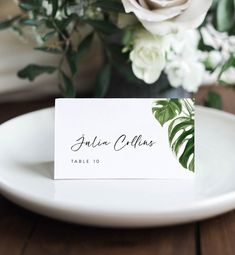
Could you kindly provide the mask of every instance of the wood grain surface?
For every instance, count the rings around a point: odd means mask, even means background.
[[[188,255],[235,255],[235,212],[231,212],[225,215],[209,220],[203,222],[165,228],[139,229],[107,229],[87,227],[60,222],[29,212],[13,204],[0,196],[0,255],[73,255],[77,254],[86,255]],[[54,99],[32,102],[10,103],[0,104],[0,123],[21,114],[54,105]],[[227,109],[233,113],[235,109]]]

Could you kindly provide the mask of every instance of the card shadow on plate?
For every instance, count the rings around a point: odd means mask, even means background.
[[[49,179],[54,179],[54,163],[53,161],[50,161],[46,162],[39,162],[31,163],[25,164],[27,163],[21,164],[21,167],[26,171],[30,171],[30,173],[35,173],[33,174],[39,175],[43,177],[45,177]]]

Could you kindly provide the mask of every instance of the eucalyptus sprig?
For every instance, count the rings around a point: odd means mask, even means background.
[[[86,54],[88,53],[95,38],[102,38],[105,42],[111,36],[120,33],[120,29],[113,23],[112,19],[120,12],[124,11],[123,6],[120,1],[114,0],[109,1],[99,0],[86,0],[82,1],[78,0],[19,0],[19,6],[21,10],[21,14],[7,19],[0,22],[0,30],[12,28],[22,35],[24,34],[24,29],[32,29],[35,35],[38,45],[35,50],[44,52],[48,54],[55,54],[61,57],[57,66],[39,65],[35,63],[29,64],[18,72],[18,76],[23,79],[27,79],[32,82],[39,76],[43,74],[51,74],[57,72],[58,76],[59,87],[64,96],[69,97],[76,97],[76,82],[79,63]],[[107,89],[110,79],[109,80],[111,65],[110,59],[106,57],[106,63],[101,69],[97,77],[97,89],[96,96],[103,96]],[[79,29],[86,26],[89,32],[84,36]]]

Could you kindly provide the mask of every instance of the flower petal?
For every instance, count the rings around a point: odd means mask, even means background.
[[[167,8],[163,8],[151,10],[141,5],[135,0],[122,0],[125,10],[128,13],[132,12],[136,15],[138,19],[145,21],[145,20],[151,22],[159,22],[170,19],[176,17],[184,12],[188,7],[190,3],[189,1],[181,5],[171,7]]]
[[[159,8],[163,8],[177,6],[181,5],[187,2],[189,0],[171,0],[173,1],[165,0],[146,0],[146,1],[148,5],[149,6],[153,9]]]

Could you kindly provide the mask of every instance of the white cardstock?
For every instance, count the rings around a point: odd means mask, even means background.
[[[141,179],[160,178],[179,179],[192,178],[195,174],[182,167],[177,158],[172,151],[169,145],[167,126],[161,126],[154,116],[152,111],[153,103],[158,99],[56,99],[55,122],[55,160],[54,179],[103,179],[124,178]]]

